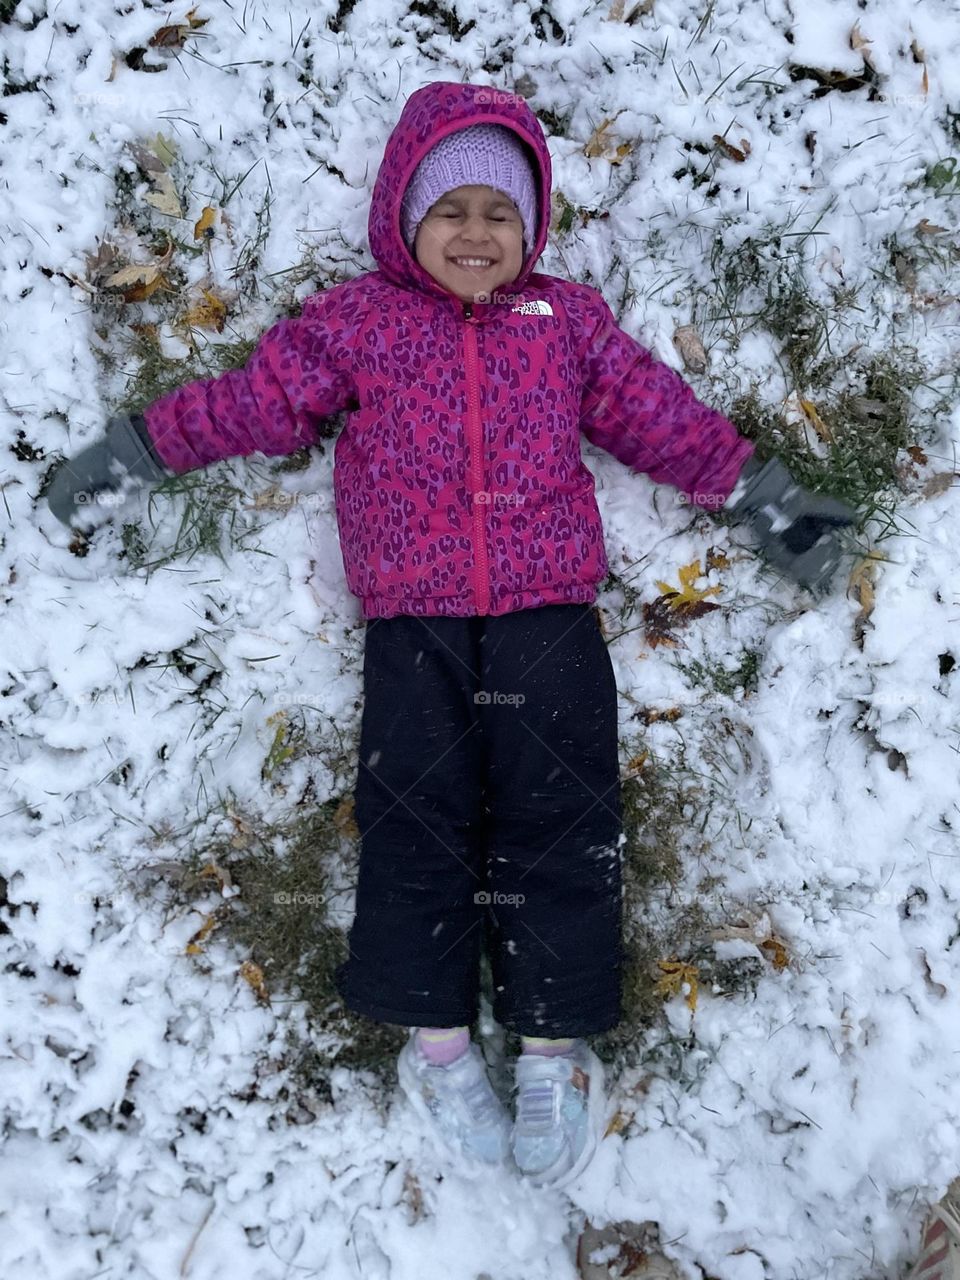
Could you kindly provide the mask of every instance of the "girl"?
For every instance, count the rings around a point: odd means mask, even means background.
[[[351,411],[335,447],[334,490],[345,576],[366,621],[356,815],[362,838],[355,915],[337,988],[353,1011],[412,1029],[397,1066],[402,1087],[442,1141],[462,1155],[490,1163],[508,1159],[537,1183],[560,1185],[583,1171],[596,1146],[604,1109],[601,1064],[584,1039],[619,1023],[621,992],[621,815],[615,678],[593,605],[608,568],[592,475],[580,458],[580,435],[703,507],[733,509],[751,518],[769,560],[812,588],[826,585],[839,557],[834,526],[852,522],[851,508],[800,488],[776,458],[759,466],[751,443],[624,331],[597,290],[533,271],[548,239],[552,163],[541,127],[523,98],[483,86],[440,82],[412,94],[388,142],[372,196],[368,241],[379,268],[310,296],[297,319],[283,319],[266,333],[245,368],[186,385],[136,414],[110,420],[105,437],[58,471],[47,500],[65,523],[100,492],[255,452],[282,456],[313,442],[317,421],[342,409]],[[468,1030],[477,1017],[478,967],[486,941],[494,983],[494,1017],[522,1037],[512,1126]]]

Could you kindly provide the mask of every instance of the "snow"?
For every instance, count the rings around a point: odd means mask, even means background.
[[[689,654],[737,668],[743,649],[761,650],[757,693],[724,700],[690,684],[664,649],[649,650],[635,629],[610,645],[625,719],[637,706],[681,706],[691,758],[721,776],[726,794],[707,849],[686,861],[677,901],[700,901],[712,919],[765,915],[791,962],[777,972],[747,938],[717,940],[717,957],[759,959],[763,975],[751,994],[668,1001],[664,1023],[638,1035],[644,1064],[611,1084],[611,1109],[647,1081],[631,1127],[609,1136],[570,1197],[537,1191],[502,1172],[474,1178],[438,1159],[406,1107],[363,1072],[338,1068],[315,1116],[280,1099],[283,1053],[306,1024],[298,1003],[263,1008],[237,973],[240,958],[212,935],[199,964],[183,950],[202,922],[200,909],[173,917],[133,895],[129,880],[145,862],[176,857],[221,796],[239,795],[276,820],[309,776],[321,801],[337,782],[318,760],[293,768],[285,800],[260,779],[274,710],[298,707],[355,734],[363,666],[360,606],[345,590],[331,501],[332,450],[314,451],[307,471],[279,477],[287,492],[318,496],[267,515],[254,548],[177,560],[148,574],[127,567],[116,525],[105,525],[83,560],[35,493],[47,462],[5,453],[0,469],[0,872],[8,882],[0,1084],[4,1121],[2,1273],[24,1279],[167,1278],[261,1280],[305,1274],[368,1280],[572,1278],[570,1231],[583,1221],[658,1221],[666,1250],[693,1280],[895,1280],[915,1253],[923,1214],[960,1167],[960,1023],[957,988],[959,671],[939,675],[939,654],[958,655],[957,490],[901,500],[903,534],[883,540],[874,607],[859,648],[843,579],[817,606],[762,571],[740,531],[726,531],[589,445],[611,561],[645,596],[713,544],[735,561],[717,576],[725,607],[685,633]],[[175,140],[188,182],[185,228],[232,183],[252,171],[228,203],[236,245],[214,244],[213,267],[224,282],[268,192],[271,218],[260,264],[262,303],[245,311],[241,336],[255,336],[276,319],[272,291],[309,250],[320,276],[370,269],[365,214],[384,143],[406,96],[431,78],[533,83],[533,110],[570,116],[567,137],[551,136],[555,189],[599,217],[550,244],[540,269],[598,285],[616,305],[631,274],[623,326],[677,367],[672,335],[710,280],[713,235],[723,232],[726,253],[777,224],[809,229],[807,281],[827,307],[838,283],[857,288],[863,312],[835,317],[839,351],[913,344],[928,371],[950,371],[957,361],[957,304],[915,307],[887,269],[889,236],[908,243],[922,218],[956,233],[954,203],[922,185],[926,167],[960,149],[945,112],[960,110],[960,21],[951,2],[719,0],[698,36],[706,5],[666,0],[630,26],[607,20],[611,6],[551,5],[566,37],[533,33],[530,5],[481,6],[460,40],[391,0],[360,0],[334,35],[317,9],[297,4],[200,7],[210,21],[180,54],[148,50],[160,73],[131,70],[123,56],[188,8],[114,7],[105,0],[22,1],[0,33],[9,82],[39,84],[0,100],[0,432],[54,455],[90,443],[127,390],[123,373],[101,374],[87,294],[70,282],[116,222],[114,172],[131,167],[125,144],[161,132]],[[757,383],[769,404],[792,391],[762,329],[732,346],[706,331],[710,366],[697,391],[715,402]],[[788,63],[853,72],[863,66],[848,37],[856,23],[880,79],[881,100],[790,81]],[[917,415],[934,472],[956,468],[960,412]],[[720,159],[716,197],[677,170],[704,167],[714,133],[751,146],[743,166]],[[611,117],[610,139],[634,147],[623,165],[582,153],[594,129]],[[221,464],[239,488],[263,488],[263,460]],[[188,676],[165,664],[178,648],[207,663]],[[209,668],[219,673],[202,712],[194,689]],[[173,539],[178,511],[161,501],[154,516]],[[652,749],[669,752],[675,730],[652,724]],[[505,55],[504,81],[483,72],[495,49]],[[129,495],[124,518],[146,515],[146,498]],[[734,727],[723,747],[717,717]]]

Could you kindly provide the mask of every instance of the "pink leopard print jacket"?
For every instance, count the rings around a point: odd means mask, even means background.
[[[367,618],[411,615],[494,615],[550,603],[592,602],[608,568],[592,474],[581,460],[580,433],[637,471],[677,487],[695,504],[716,509],[726,499],[753,447],[724,416],[700,403],[679,376],[623,331],[598,290],[532,271],[546,244],[550,218],[551,160],[541,126],[523,98],[480,85],[436,82],[411,94],[388,141],[371,200],[369,246],[379,268],[308,297],[298,318],[285,318],[266,332],[244,368],[187,384],[145,408],[144,417],[158,457],[176,473],[252,452],[282,456],[315,442],[319,420],[349,410],[335,447],[334,496],[346,580]],[[445,134],[481,121],[513,128],[528,148],[539,176],[537,238],[517,278],[485,303],[463,304],[434,280],[408,253],[399,229],[399,198],[421,156]]]

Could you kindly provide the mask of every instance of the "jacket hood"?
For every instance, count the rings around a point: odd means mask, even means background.
[[[550,220],[552,173],[550,155],[542,128],[534,113],[520,95],[488,86],[450,82],[434,82],[415,91],[408,99],[388,139],[372,195],[368,224],[369,248],[382,273],[394,283],[461,304],[418,263],[404,243],[400,228],[401,199],[418,163],[435,144],[448,134],[475,124],[487,123],[504,125],[516,133],[526,148],[535,175],[538,203],[536,236],[516,279],[499,287],[519,291],[545,248]]]

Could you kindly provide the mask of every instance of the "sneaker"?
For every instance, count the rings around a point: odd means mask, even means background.
[[[502,1163],[509,1154],[510,1120],[505,1108],[491,1086],[481,1050],[472,1041],[465,1053],[446,1066],[430,1063],[420,1050],[414,1029],[398,1058],[398,1074],[400,1085],[414,1109],[428,1125],[444,1154],[454,1153],[486,1164]]]
[[[570,1053],[556,1056],[522,1053],[516,1061],[516,1119],[512,1132],[512,1151],[518,1170],[538,1186],[561,1186],[573,1180],[586,1168],[598,1145],[605,1106],[602,1063],[585,1042],[577,1039]]]
[[[909,1280],[960,1280],[960,1178],[956,1178],[950,1185],[939,1203],[932,1206],[925,1222],[921,1240],[921,1252],[909,1274]]]

